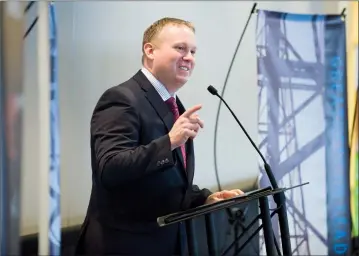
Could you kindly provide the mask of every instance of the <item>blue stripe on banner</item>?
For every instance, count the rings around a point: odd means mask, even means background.
[[[351,230],[350,213],[349,167],[348,128],[347,109],[346,70],[346,44],[345,23],[340,16],[326,16],[325,31],[325,56],[326,60],[325,65],[325,108],[326,128],[325,132],[326,140],[326,158],[327,180],[327,214],[328,236],[328,255],[349,255],[351,239],[350,234]]]
[[[61,231],[60,197],[60,150],[59,127],[59,112],[57,71],[57,35],[56,26],[55,7],[53,2],[49,3],[50,47],[50,72],[51,86],[50,125],[51,133],[50,148],[51,152],[50,161],[50,186],[49,188],[50,204],[49,233],[49,249],[50,255],[60,255]]]
[[[265,14],[265,17],[268,18],[278,18],[287,21],[293,21],[298,22],[299,21],[307,22],[311,22],[313,18],[313,16],[316,16],[320,18],[320,19],[324,19],[325,16],[323,15],[319,15],[303,14],[291,13],[287,13],[272,11],[260,10],[261,13]]]

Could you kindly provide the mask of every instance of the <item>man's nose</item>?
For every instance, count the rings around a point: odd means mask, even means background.
[[[187,53],[187,54],[183,56],[183,60],[190,61],[192,61],[192,63],[195,59],[194,55],[190,52]]]

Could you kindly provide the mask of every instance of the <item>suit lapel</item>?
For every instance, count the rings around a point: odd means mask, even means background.
[[[174,123],[174,120],[173,115],[169,109],[166,104],[156,90],[145,76],[141,71],[138,71],[133,78],[135,79],[146,93],[146,97],[157,113],[158,115],[164,123],[166,127],[168,132],[170,131]]]
[[[154,87],[142,72],[143,71],[138,71],[133,77],[138,83],[146,93],[145,92],[146,97],[153,107],[165,125],[168,132],[172,129],[174,122],[174,117],[167,105],[163,100]],[[183,168],[184,170],[184,161],[180,146],[174,150],[181,162]],[[184,107],[179,101],[179,109],[180,113],[184,113]],[[186,151],[187,153],[187,148]]]

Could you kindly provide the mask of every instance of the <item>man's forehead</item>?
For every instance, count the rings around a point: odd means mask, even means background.
[[[174,36],[179,35],[194,35],[192,29],[184,25],[172,24],[167,24],[167,25],[163,27],[161,31],[158,33],[158,37]]]
[[[157,38],[161,41],[165,41],[175,43],[186,43],[195,44],[195,35],[191,28],[188,27],[184,25],[170,24],[168,24],[158,33]]]

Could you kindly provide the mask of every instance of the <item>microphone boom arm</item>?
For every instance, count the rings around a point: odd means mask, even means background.
[[[290,256],[294,253],[292,253],[290,237],[288,221],[286,205],[286,198],[283,190],[281,192],[274,194],[273,197],[278,209],[277,215],[278,214],[279,225],[280,229],[280,233],[282,244],[283,255]],[[245,134],[247,138],[258,153],[264,163],[264,167],[268,178],[270,182],[273,189],[275,190],[279,189],[275,178],[270,166],[265,159],[263,155],[253,141],[243,126],[234,113],[224,99],[219,95],[217,90],[212,86],[210,85],[207,89],[211,94],[217,96],[223,102]]]
[[[251,138],[246,130],[236,116],[227,103],[218,93],[216,89],[212,86],[207,88],[209,90],[211,94],[215,95],[220,98],[222,102],[223,102],[230,112],[244,133],[251,144],[257,152],[261,158],[264,163],[264,168],[273,189],[278,189],[278,185],[275,178],[270,166],[265,159],[263,155],[258,148],[254,142]]]

